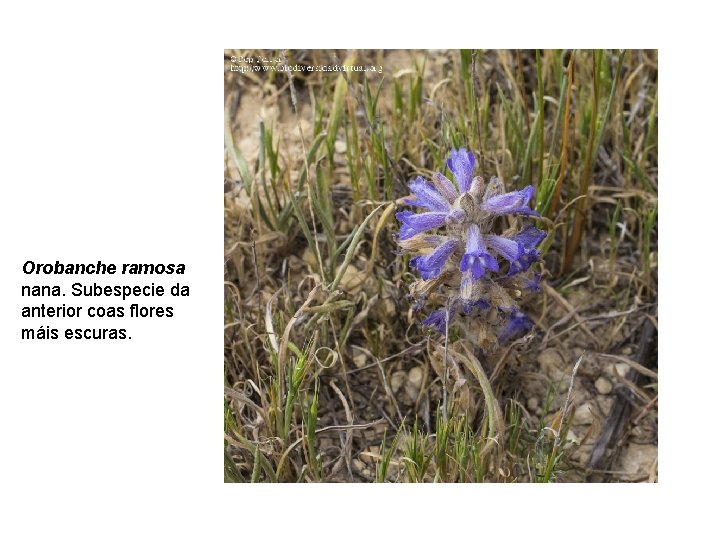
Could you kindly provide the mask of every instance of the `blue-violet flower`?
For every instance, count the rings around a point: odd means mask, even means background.
[[[525,218],[540,217],[529,205],[535,189],[531,186],[505,193],[502,181],[494,176],[486,185],[481,177],[473,177],[476,157],[465,148],[451,150],[447,165],[452,174],[454,182],[438,171],[429,182],[420,176],[408,183],[413,197],[403,201],[408,205],[425,210],[417,213],[409,210],[399,211],[396,216],[401,225],[397,239],[404,252],[413,254],[409,265],[417,270],[422,280],[411,285],[411,292],[420,307],[445,286],[443,307],[433,312],[424,320],[424,324],[444,333],[446,326],[460,313],[485,312],[480,319],[481,335],[493,337],[492,342],[504,342],[523,335],[533,327],[530,319],[520,311],[517,302],[524,291],[539,291],[540,273],[531,267],[540,260],[539,245],[546,236],[545,232],[524,222]],[[498,235],[497,224],[499,216],[511,216],[511,227]]]

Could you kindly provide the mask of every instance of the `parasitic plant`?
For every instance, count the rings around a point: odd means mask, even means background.
[[[529,318],[521,312],[518,303],[525,291],[539,291],[540,274],[533,266],[541,258],[537,248],[547,233],[526,222],[527,218],[540,217],[529,205],[535,189],[530,185],[521,190],[505,193],[502,181],[494,176],[486,185],[481,177],[472,177],[476,158],[466,148],[451,151],[447,164],[453,176],[454,182],[439,172],[435,173],[430,182],[419,176],[408,184],[414,197],[406,199],[404,203],[426,210],[417,214],[406,209],[395,214],[401,225],[397,240],[403,252],[413,255],[410,264],[422,278],[410,286],[417,308],[442,297],[442,307],[430,313],[423,323],[444,333],[446,329],[460,313],[476,317],[480,325],[479,344],[487,349],[499,342],[503,343],[523,335],[533,327]],[[502,232],[498,230],[502,216],[511,216],[511,226]]]

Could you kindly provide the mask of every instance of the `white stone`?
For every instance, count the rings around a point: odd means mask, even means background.
[[[397,371],[391,375],[390,382],[390,386],[393,393],[397,393],[404,383],[407,378],[407,374],[402,371]]]
[[[598,392],[603,395],[609,394],[613,390],[613,385],[607,378],[603,377],[599,377],[595,382],[595,386]]]
[[[353,355],[352,359],[354,364],[357,368],[363,368],[366,366],[368,358],[366,354],[361,352],[357,352],[357,353]]]
[[[583,425],[592,424],[594,419],[593,414],[593,408],[591,402],[585,402],[579,406],[576,410],[574,417],[574,422]]]
[[[619,362],[615,364],[615,369],[620,376],[624,378],[627,378],[627,376],[630,370],[630,366],[625,363],[621,362]]]
[[[407,379],[407,383],[404,388],[412,400],[415,400],[418,396],[424,375],[422,367],[416,366],[411,369],[408,373]]]

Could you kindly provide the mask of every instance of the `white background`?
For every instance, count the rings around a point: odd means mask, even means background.
[[[450,3],[391,7],[389,2],[347,4],[345,13],[334,2],[320,8],[307,3],[237,3],[212,8],[150,4],[40,3],[0,9],[0,317],[0,536],[7,538],[192,538],[309,536],[318,537],[455,536],[459,534],[582,538],[706,530],[713,515],[705,489],[717,486],[717,347],[709,343],[717,334],[716,238],[718,87],[714,18],[697,12],[685,1],[682,13],[665,12],[655,4],[633,7],[625,1],[594,4],[530,2],[467,7]],[[222,470],[223,244],[223,51],[224,47],[361,47],[660,47],[662,148],[661,169],[661,346],[660,485],[649,486],[224,486]],[[175,318],[135,328],[131,342],[20,342],[21,268],[25,260],[91,262],[186,262],[191,296],[175,302]]]

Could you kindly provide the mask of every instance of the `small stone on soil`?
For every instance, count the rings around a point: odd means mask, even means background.
[[[574,417],[574,422],[585,425],[586,424],[591,424],[594,420],[592,412],[593,410],[592,404],[589,402],[585,402],[579,406],[576,410]]]
[[[596,398],[599,407],[601,412],[604,416],[608,416],[612,408],[614,401],[612,397],[605,395],[601,395]]]
[[[352,360],[354,364],[357,368],[362,368],[366,366],[368,358],[366,354],[363,353],[353,354]]]
[[[421,367],[417,366],[411,369],[408,373],[407,383],[405,385],[405,390],[410,398],[414,400],[417,398],[423,378],[423,371]]]
[[[539,405],[539,399],[535,397],[530,397],[527,402],[527,406],[528,410],[534,412],[538,409]]]
[[[615,364],[615,369],[620,376],[624,378],[626,378],[630,370],[630,366],[622,362],[620,362]]]
[[[393,393],[397,393],[407,378],[407,374],[403,371],[398,371],[393,373],[390,380],[390,386]]]
[[[538,362],[542,371],[552,379],[556,379],[562,376],[562,369],[564,362],[563,357],[557,349],[547,349],[542,351],[538,357]]]
[[[612,383],[608,379],[604,377],[599,377],[595,382],[595,386],[598,392],[603,395],[609,394],[612,391],[613,387]]]
[[[658,448],[653,445],[642,445],[630,442],[622,451],[619,463],[622,470],[629,474],[648,474],[650,477],[655,472],[651,470],[653,468],[658,456]]]

